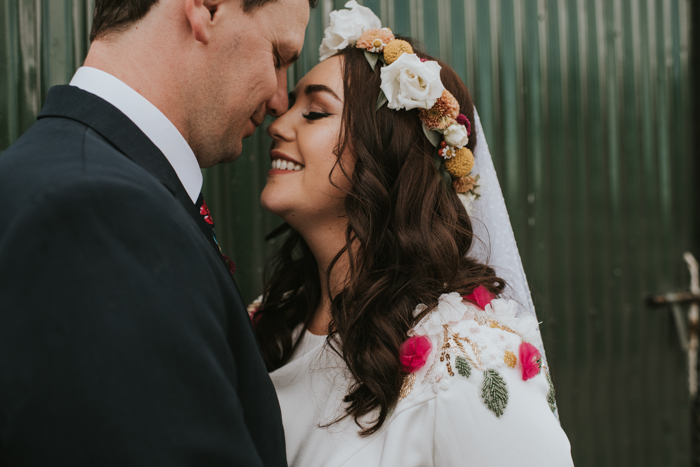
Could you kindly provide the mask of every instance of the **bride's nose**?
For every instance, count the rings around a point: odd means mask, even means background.
[[[285,113],[277,118],[268,126],[267,131],[268,135],[275,141],[290,141],[294,139],[294,131],[292,127],[291,120],[289,113]]]

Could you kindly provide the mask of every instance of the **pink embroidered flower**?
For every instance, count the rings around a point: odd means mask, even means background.
[[[474,303],[480,307],[480,308],[485,309],[485,306],[490,303],[494,299],[495,295],[487,290],[483,285],[479,285],[476,289],[473,290],[471,294],[464,296],[463,295],[463,299]]]
[[[406,340],[400,347],[400,359],[403,371],[409,373],[415,372],[424,366],[432,349],[432,344],[430,339],[426,336],[413,336]]]
[[[210,212],[207,205],[205,201],[203,201],[203,203],[201,207],[200,208],[200,215],[204,216],[204,220],[209,224],[212,225],[215,223],[210,215]]]
[[[519,355],[522,368],[522,377],[523,381],[533,378],[540,373],[542,364],[541,355],[538,349],[531,344],[526,342],[522,342],[519,348]]]

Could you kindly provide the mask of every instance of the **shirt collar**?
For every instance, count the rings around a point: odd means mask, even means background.
[[[80,67],[75,74],[70,84],[103,99],[118,109],[143,131],[143,132],[166,157],[192,201],[196,203],[202,187],[203,179],[200,167],[192,150],[180,132],[160,110],[139,93],[117,78],[101,70],[90,67]]]

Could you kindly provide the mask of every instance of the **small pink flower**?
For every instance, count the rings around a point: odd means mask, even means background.
[[[480,307],[480,308],[485,309],[485,306],[490,303],[495,297],[495,295],[487,290],[483,285],[479,285],[478,287],[473,290],[471,294],[464,296],[463,295],[463,299],[474,303]]]
[[[409,373],[415,372],[424,366],[432,349],[432,344],[430,340],[427,336],[413,336],[406,340],[400,347],[400,359],[403,371]]]
[[[471,134],[471,124],[467,117],[463,114],[460,113],[457,117],[457,119],[456,119],[458,123],[465,126],[467,130],[467,135],[470,136]]]
[[[540,373],[542,364],[541,355],[538,349],[531,344],[526,342],[522,342],[519,348],[519,352],[520,362],[522,366],[522,377],[523,381],[533,378]]]

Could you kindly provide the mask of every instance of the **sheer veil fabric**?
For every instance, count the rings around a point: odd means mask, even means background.
[[[475,238],[469,255],[493,267],[498,275],[506,281],[507,286],[502,298],[514,300],[519,304],[518,314],[528,313],[536,317],[535,309],[504,199],[478,113],[474,108],[474,121],[476,128],[477,142],[474,154],[475,164],[472,173],[480,175],[481,197],[472,203],[470,214]],[[536,345],[544,358],[545,354],[540,334],[540,341]]]

